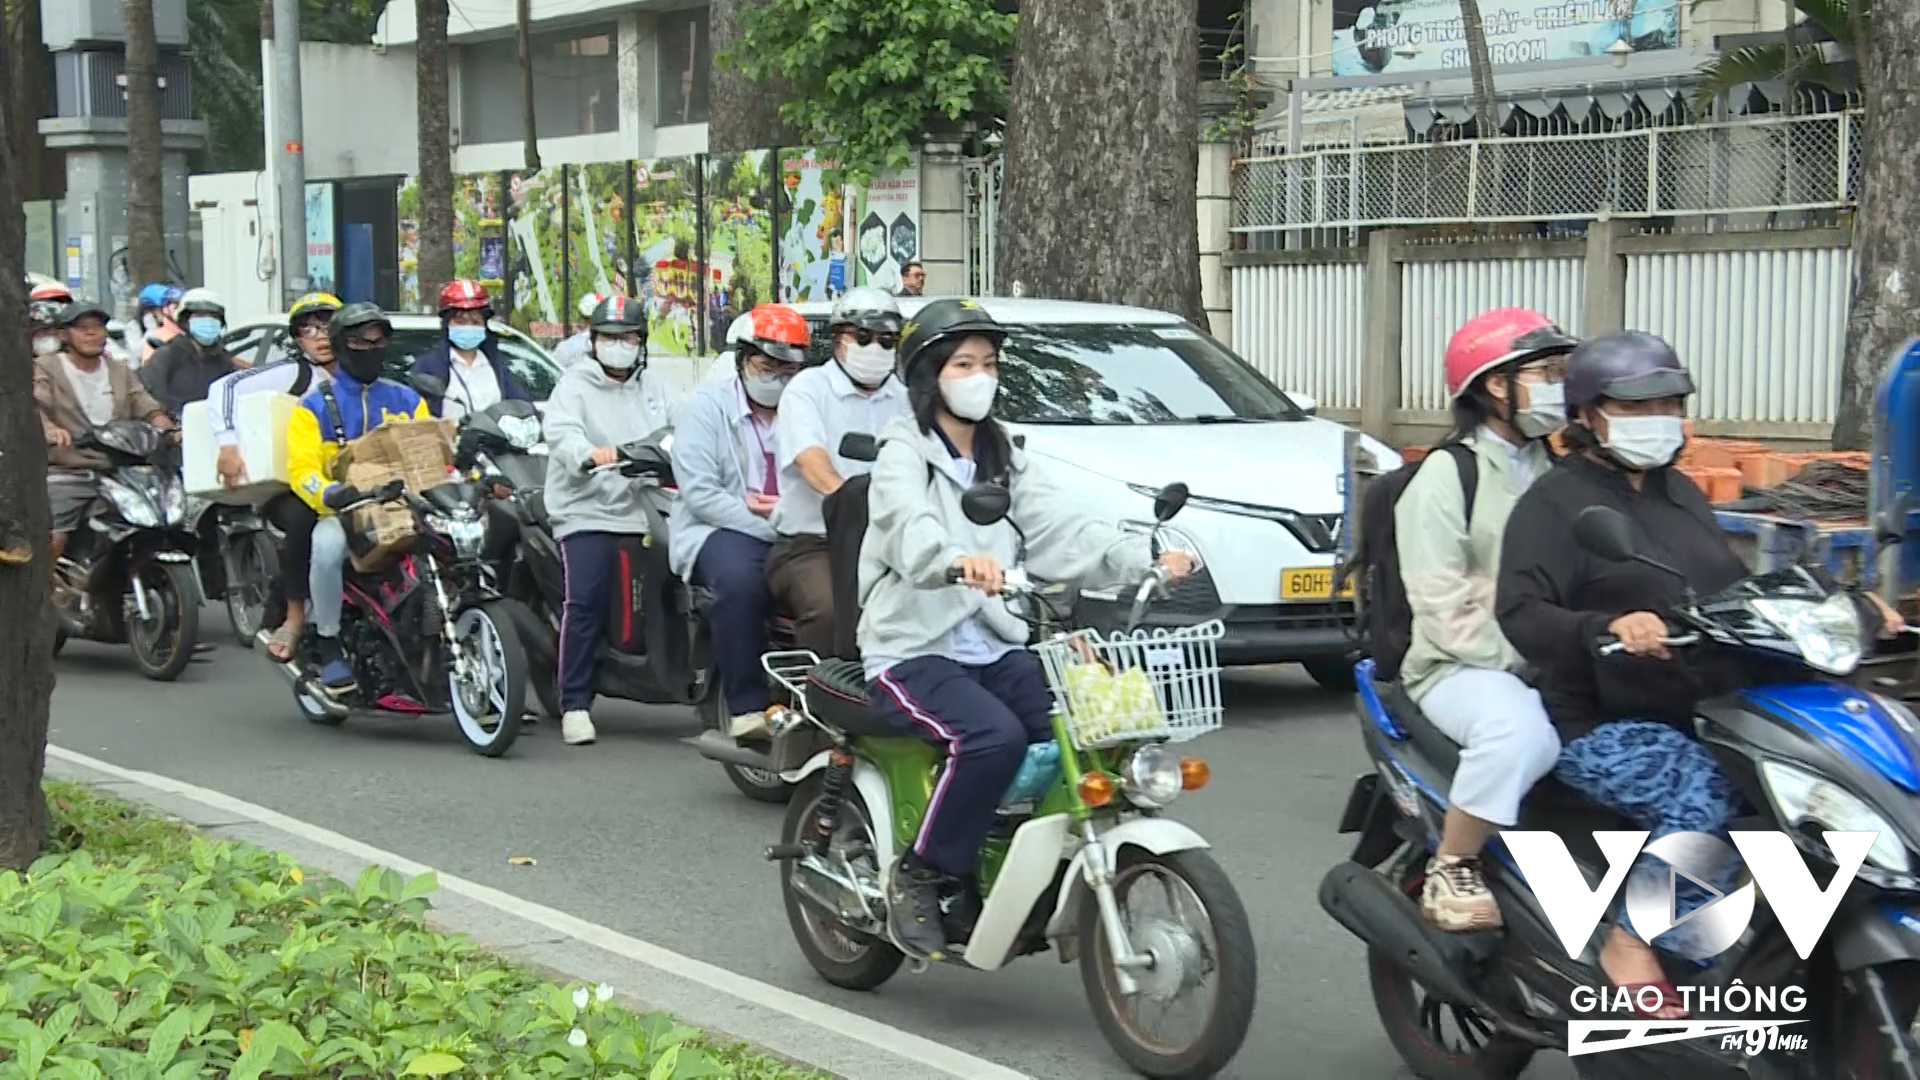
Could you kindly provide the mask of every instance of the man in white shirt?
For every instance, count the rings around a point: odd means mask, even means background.
[[[876,435],[890,420],[911,415],[906,392],[895,371],[896,353],[903,320],[896,300],[882,289],[861,286],[844,294],[836,304],[831,323],[834,361],[798,374],[783,393],[776,423],[780,500],[769,519],[777,536],[767,561],[767,579],[780,610],[794,618],[797,646],[827,657],[836,654],[832,576],[823,503],[850,478],[868,473],[872,464],[840,457],[840,442],[850,433]]]

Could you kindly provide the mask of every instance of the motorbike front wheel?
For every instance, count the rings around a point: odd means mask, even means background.
[[[793,795],[795,785],[785,782],[777,772],[722,762],[722,769],[738,791],[750,799],[773,804],[789,803]],[[720,684],[716,673],[710,673],[708,694],[696,705],[696,712],[704,726],[725,736],[729,735],[731,714],[726,702],[724,689]]]
[[[263,531],[231,537],[225,554],[227,578],[224,599],[232,629],[243,647],[251,649],[264,622],[268,597],[279,571],[274,545],[269,535]]]
[[[464,737],[475,751],[490,758],[503,755],[518,737],[524,715],[529,679],[529,662],[515,622],[495,604],[485,604],[462,611],[455,621],[456,639],[451,648],[465,650],[474,678],[463,681],[449,656],[449,683],[454,715]]]
[[[191,569],[186,564],[148,562],[138,571],[140,583],[146,587],[151,617],[142,621],[134,611],[128,621],[127,639],[141,673],[153,681],[174,682],[192,660],[198,631],[198,592]]]
[[[782,897],[797,944],[810,965],[832,986],[869,992],[894,976],[906,957],[891,942],[852,932],[796,888],[797,859],[780,863]],[[830,850],[849,855],[844,865],[876,882],[881,871],[875,864],[875,836],[867,807],[850,780],[843,791]],[[817,813],[824,795],[823,774],[816,773],[798,785],[780,834],[783,845],[796,845],[815,836]]]
[[[1130,846],[1120,851],[1114,885],[1115,899],[1132,948],[1152,956],[1152,967],[1133,969],[1138,993],[1123,995],[1096,896],[1090,888],[1083,893],[1078,918],[1079,953],[1084,987],[1103,1035],[1123,1060],[1141,1075],[1156,1078],[1203,1078],[1217,1075],[1238,1053],[1250,1028],[1258,975],[1249,918],[1227,875],[1205,850],[1189,850],[1157,855]],[[1164,1035],[1149,1023],[1148,1016],[1165,1017],[1204,992],[1206,982],[1214,983],[1189,1036]],[[1166,901],[1167,914],[1148,914],[1146,908],[1154,898]]]

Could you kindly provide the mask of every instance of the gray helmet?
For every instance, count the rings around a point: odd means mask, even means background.
[[[104,325],[111,317],[104,307],[87,300],[77,299],[62,309],[57,319],[57,325],[64,330],[89,317],[98,317]]]
[[[624,295],[616,294],[600,300],[589,317],[590,333],[619,336],[631,333],[638,333],[644,342],[648,336],[649,326],[645,308],[639,301]]]
[[[892,294],[876,287],[862,286],[850,290],[837,299],[830,321],[830,329],[848,326],[878,332],[899,333],[903,324],[903,319],[898,303]]]
[[[1687,396],[1695,392],[1694,382],[1671,345],[1659,336],[1639,331],[1622,331],[1595,337],[1580,344],[1569,356],[1564,398],[1570,415],[1578,408],[1593,406],[1603,399],[1638,401]]]

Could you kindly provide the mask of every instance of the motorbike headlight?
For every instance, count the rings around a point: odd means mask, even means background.
[[[1867,857],[1868,861],[1885,870],[1902,875],[1911,873],[1911,861],[1907,848],[1894,827],[1868,804],[1839,785],[1809,772],[1781,762],[1769,760],[1762,763],[1761,770],[1765,783],[1783,822],[1792,830],[1809,823],[1828,832],[1878,832]]]
[[[1166,806],[1183,791],[1184,784],[1179,756],[1165,745],[1154,744],[1141,747],[1130,756],[1120,770],[1123,790],[1131,802],[1144,808],[1158,809]]]
[[[155,501],[133,487],[113,479],[103,477],[100,481],[100,489],[109,499],[126,522],[136,527],[147,528],[158,528],[161,523],[160,513]]]
[[[1792,642],[1808,665],[1828,674],[1843,676],[1850,674],[1858,665],[1863,655],[1861,626],[1856,607],[1848,595],[1837,594],[1822,601],[1782,599],[1756,599],[1749,602],[1749,607]]]
[[[425,523],[433,531],[446,539],[453,548],[456,556],[461,559],[476,558],[481,552],[485,542],[486,524],[484,520],[475,516],[452,517],[434,514],[425,515]]]
[[[504,417],[499,419],[498,426],[515,448],[528,451],[542,442],[542,427],[538,416],[531,417]]]
[[[182,483],[164,482],[161,508],[165,522],[170,525],[179,524],[186,520],[187,500]]]

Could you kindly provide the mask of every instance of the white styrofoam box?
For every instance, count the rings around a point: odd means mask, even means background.
[[[258,393],[239,398],[235,411],[235,431],[248,482],[231,491],[222,485],[216,467],[218,452],[204,402],[188,403],[182,417],[183,438],[182,453],[184,484],[188,494],[222,503],[253,503],[286,488],[290,482],[287,449],[287,428],[298,401],[290,395]]]

